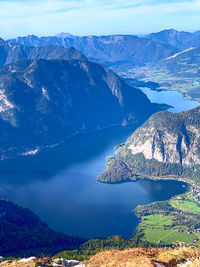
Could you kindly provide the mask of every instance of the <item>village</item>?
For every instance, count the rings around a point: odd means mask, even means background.
[[[190,199],[193,200],[199,207],[200,201],[200,186],[195,186],[191,187],[190,191],[192,194],[190,195]],[[199,234],[200,234],[200,228],[196,228],[192,230],[188,230],[187,233],[189,235],[194,234],[192,233]],[[199,241],[200,237],[200,236],[198,237],[197,238],[193,240],[192,244],[196,244]],[[175,231],[182,233],[184,232],[184,229],[180,228],[176,228]],[[179,195],[177,198],[176,196],[176,200],[178,201],[179,204],[182,199]],[[182,211],[179,213],[184,214],[184,212]]]
[[[191,191],[193,194],[193,199],[199,203],[200,203],[200,186],[196,186],[192,187]]]

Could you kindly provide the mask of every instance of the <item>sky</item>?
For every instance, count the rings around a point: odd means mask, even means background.
[[[54,35],[63,32],[68,32],[74,35],[97,35],[120,34],[147,34],[151,32],[156,32],[165,29],[174,28],[178,30],[191,31],[195,31],[200,30],[200,0],[4,0],[0,0],[0,37],[4,39],[31,34],[41,36]]]

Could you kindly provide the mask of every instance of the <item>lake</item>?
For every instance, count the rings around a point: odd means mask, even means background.
[[[134,210],[137,205],[147,204],[155,201],[168,199],[176,194],[185,192],[188,187],[183,187],[184,183],[175,181],[152,181],[147,179],[138,181],[119,184],[104,184],[97,181],[97,176],[105,170],[107,157],[114,154],[114,145],[124,142],[130,136],[134,130],[131,126],[127,127],[117,127],[110,129],[85,135],[81,137],[74,137],[71,141],[54,148],[47,148],[35,156],[19,157],[0,162],[0,194],[1,198],[5,198],[21,206],[29,208],[35,213],[53,229],[70,235],[74,235],[84,237],[105,237],[118,234],[127,237],[133,234],[134,230],[138,223],[138,220],[134,214]],[[189,100],[186,100],[181,97],[178,101],[183,101],[184,105],[184,109],[190,106]],[[152,91],[155,95],[159,96],[162,92]],[[168,99],[161,99],[162,102],[169,104]],[[150,95],[152,92],[150,89],[146,89]],[[169,94],[175,94],[171,91],[168,91]]]
[[[183,97],[180,92],[176,91],[170,91],[164,90],[160,91],[152,90],[146,87],[141,87],[140,89],[147,95],[151,102],[158,103],[165,103],[170,105],[174,107],[172,108],[170,108],[169,111],[177,113],[178,112],[185,111],[194,108],[199,105],[199,102],[197,101],[191,100],[184,98]]]

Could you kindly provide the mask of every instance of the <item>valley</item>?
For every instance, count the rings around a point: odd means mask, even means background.
[[[199,64],[193,62],[189,64],[182,62],[176,62],[173,67],[173,63],[170,62],[167,66],[166,62],[161,62],[160,65],[148,65],[144,67],[138,67],[130,69],[128,72],[119,72],[119,74],[128,79],[137,79],[146,82],[154,82],[158,84],[157,89],[160,90],[167,90],[178,91],[186,98],[195,100],[199,101],[200,98],[199,93],[200,83],[200,79],[198,71],[199,67]],[[179,68],[179,66],[183,67],[185,63],[185,68]]]
[[[160,33],[149,35],[147,37],[155,41],[160,40],[162,43],[171,44],[182,50],[173,55],[165,58],[156,63],[149,63],[144,66],[136,66],[130,67],[125,71],[119,68],[115,70],[125,78],[130,79],[134,79],[145,82],[153,82],[157,85],[155,89],[162,90],[167,90],[178,91],[185,97],[189,99],[198,100],[199,102],[200,96],[200,77],[199,73],[200,65],[199,61],[200,57],[199,39],[199,35],[183,32],[178,32],[174,30],[170,30],[168,31],[164,31]]]
[[[0,267],[200,267],[200,26],[200,0],[140,0],[134,1],[113,0],[109,1],[93,0],[2,0],[0,4]]]
[[[199,162],[199,111],[199,47],[190,47],[191,44],[198,45],[198,33],[188,33],[170,30],[140,38],[133,35],[84,36],[74,36],[66,34],[44,37],[30,36],[0,41],[1,60],[0,75],[0,135],[1,139],[0,150],[0,193],[1,197],[29,209],[49,225],[43,225],[46,239],[41,241],[41,248],[38,248],[38,228],[29,230],[36,232],[33,244],[5,251],[1,252],[10,255],[24,253],[47,253],[46,244],[51,255],[60,252],[55,256],[71,259],[85,260],[102,249],[123,248],[140,246],[170,246],[174,243],[182,242],[200,247]],[[19,239],[16,243],[24,240],[24,231],[20,230]],[[55,243],[54,251],[50,246]],[[12,225],[14,234],[16,228]]]
[[[1,177],[0,190],[0,196],[31,210],[35,213],[53,229],[71,236],[77,235],[84,238],[105,237],[113,236],[117,234],[126,238],[131,237],[138,225],[141,219],[134,215],[134,209],[139,205],[145,205],[157,201],[166,201],[175,195],[184,193],[188,187],[181,187],[184,183],[170,180],[162,181],[138,180],[137,182],[113,184],[108,184],[97,182],[97,176],[105,170],[107,157],[115,154],[114,147],[118,144],[124,143],[135,129],[133,125],[124,127],[114,127],[109,129],[74,137],[70,140],[53,148],[51,147],[41,150],[38,154],[34,155],[20,156],[8,159],[0,162]],[[178,104],[184,102],[180,106],[186,109],[191,105],[190,100],[186,100],[180,95],[179,101],[173,101]],[[159,96],[160,92],[152,91],[161,99]],[[61,205],[64,201],[68,205]],[[79,223],[80,213],[82,218]],[[70,253],[65,256],[69,258]],[[198,103],[193,103],[194,107]],[[134,240],[133,245],[136,244]]]

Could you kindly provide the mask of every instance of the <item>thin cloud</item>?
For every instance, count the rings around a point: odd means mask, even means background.
[[[1,36],[5,38],[4,36],[9,37],[19,35],[24,35],[31,33],[40,35],[55,34],[62,31],[67,31],[76,34],[84,35],[89,34],[134,33],[146,33],[150,31],[155,31],[164,27],[170,28],[171,27],[177,28],[190,27],[198,30],[198,20],[200,8],[200,0],[174,0],[137,0],[133,1],[127,0],[74,0],[25,0],[0,0],[1,9],[0,10],[0,28]]]

